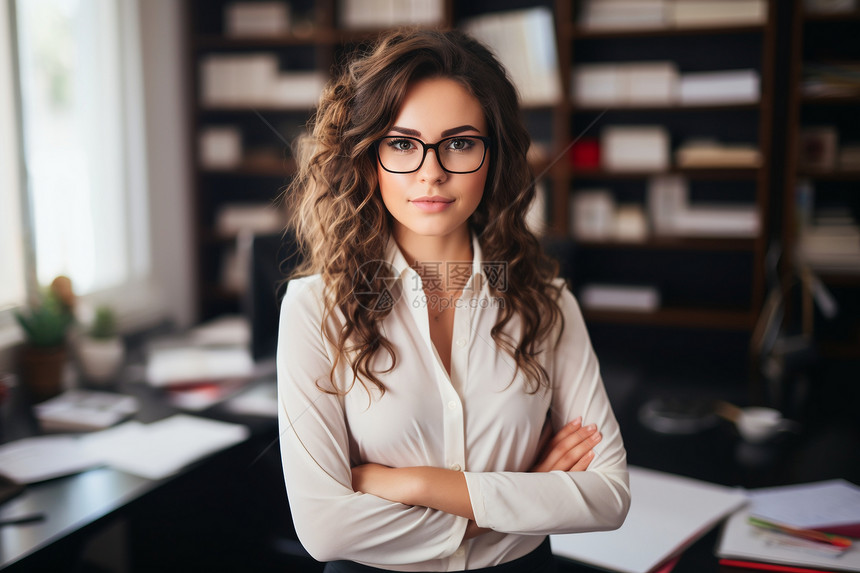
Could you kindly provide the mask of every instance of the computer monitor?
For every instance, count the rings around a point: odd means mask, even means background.
[[[250,324],[251,336],[251,353],[254,361],[258,363],[274,358],[276,354],[279,324],[280,304],[287,287],[287,278],[301,261],[301,256],[298,250],[294,233],[289,231],[283,233],[260,235],[256,235],[251,239],[249,263],[250,263],[249,278],[243,301],[244,312]]]

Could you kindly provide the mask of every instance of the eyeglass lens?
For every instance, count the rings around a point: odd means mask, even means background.
[[[438,161],[445,171],[457,173],[466,173],[475,171],[481,167],[485,154],[485,145],[483,140],[476,137],[458,136],[440,140],[435,146]],[[383,168],[391,172],[406,173],[416,171],[421,165],[427,153],[427,148],[434,147],[414,138],[393,136],[382,138],[378,146],[378,156]]]

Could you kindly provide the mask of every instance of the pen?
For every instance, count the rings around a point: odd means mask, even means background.
[[[46,517],[44,513],[33,514],[25,515],[3,519],[0,519],[0,527],[5,526],[20,525],[38,522],[44,520]]]
[[[847,538],[814,530],[795,528],[770,522],[750,516],[748,519],[749,523],[755,526],[780,532],[797,537],[830,544],[842,548],[847,548],[852,545],[852,541]]]

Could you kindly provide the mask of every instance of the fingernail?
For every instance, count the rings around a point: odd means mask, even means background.
[[[592,440],[596,442],[601,440],[602,439],[602,435],[599,433],[597,433],[592,436]]]
[[[585,429],[589,431],[592,431],[596,430],[596,424],[591,424],[585,427]]]
[[[572,425],[576,425],[581,424],[582,419],[581,416],[579,416],[569,423]]]

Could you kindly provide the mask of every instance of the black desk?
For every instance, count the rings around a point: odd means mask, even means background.
[[[105,467],[27,487],[26,493],[0,506],[0,519],[44,510],[49,517],[43,522],[0,528],[0,568],[12,571],[98,571],[87,567],[82,556],[89,540],[117,522],[123,524],[123,541],[130,571],[321,571],[322,566],[304,555],[295,538],[281,472],[275,421],[256,418],[239,420],[216,408],[202,414],[230,421],[247,423],[252,436],[244,443],[211,456],[170,479],[151,481]],[[611,376],[604,377],[624,435],[630,463],[723,484],[753,487],[836,477],[857,481],[856,467],[809,463],[809,452],[857,452],[856,420],[847,431],[840,428],[829,434],[828,427],[841,421],[834,417],[808,428],[811,432],[802,436],[792,436],[768,449],[745,448],[728,424],[720,424],[701,434],[686,436],[665,436],[644,429],[637,417],[638,406],[661,390],[652,384],[635,386],[618,393]],[[713,552],[718,533],[714,529],[685,551],[674,571],[678,573],[724,573],[731,570],[719,566]],[[140,421],[151,422],[176,412],[163,401],[159,392],[142,383],[125,383],[121,388],[141,400]],[[9,441],[33,431],[32,420],[23,420],[23,425],[5,429]],[[560,573],[593,572],[590,568],[560,559]],[[829,436],[849,442],[834,445]]]
[[[46,519],[32,523],[0,527],[0,569],[12,571],[97,571],[86,563],[83,555],[93,537],[121,522],[123,548],[131,571],[184,571],[210,567],[231,571],[267,569],[253,565],[248,555],[266,556],[273,570],[285,570],[281,552],[272,548],[277,540],[294,538],[280,466],[276,419],[232,415],[217,406],[199,414],[248,426],[251,436],[244,442],[212,455],[163,480],[150,480],[105,467],[28,486],[22,494],[0,505],[0,519],[42,513]],[[168,405],[160,391],[140,382],[125,382],[118,385],[123,392],[136,396],[142,406],[136,418],[143,422],[152,422],[178,412]],[[3,439],[9,441],[38,433],[21,389],[15,387],[5,410],[16,415],[3,421]]]

